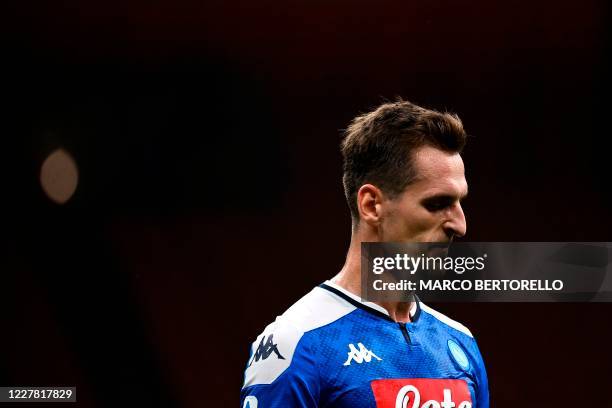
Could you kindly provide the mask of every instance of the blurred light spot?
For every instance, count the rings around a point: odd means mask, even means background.
[[[77,188],[78,180],[78,169],[75,161],[69,153],[62,149],[57,149],[46,158],[41,167],[40,180],[42,188],[49,198],[53,201],[59,204],[64,204],[71,198]]]

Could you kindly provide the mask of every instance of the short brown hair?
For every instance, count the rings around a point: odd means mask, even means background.
[[[373,111],[356,117],[344,132],[344,138],[341,144],[341,151],[343,158],[343,183],[346,197],[354,223],[358,223],[359,217],[357,206],[357,192],[362,185],[370,183],[375,185],[393,198],[401,193],[416,177],[412,156],[417,148],[428,145],[450,152],[462,152],[467,137],[461,121],[457,115],[423,108],[410,102],[399,99],[393,103],[384,103]]]

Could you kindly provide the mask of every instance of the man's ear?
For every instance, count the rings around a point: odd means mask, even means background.
[[[357,195],[357,205],[361,221],[367,223],[372,226],[377,226],[381,220],[381,206],[384,197],[382,191],[372,184],[364,184],[359,188]]]

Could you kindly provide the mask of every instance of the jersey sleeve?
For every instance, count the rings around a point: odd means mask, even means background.
[[[478,346],[474,340],[473,352],[475,361],[473,371],[476,382],[477,387],[476,394],[476,403],[475,408],[489,408],[489,394],[488,379],[486,370],[484,362]]]
[[[266,328],[262,334],[256,339],[251,348],[251,353],[245,373],[245,380],[241,393],[241,408],[285,408],[289,407],[304,408],[318,407],[320,391],[320,381],[315,358],[302,331],[296,327],[278,320]]]

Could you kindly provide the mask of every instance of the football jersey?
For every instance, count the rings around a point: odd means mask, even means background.
[[[366,302],[332,282],[326,281],[299,300],[265,329],[252,344],[241,394],[241,408],[332,407],[347,408],[489,408],[489,395],[487,377],[482,358],[475,340],[467,328],[425,305],[417,299],[412,305],[410,323],[396,323],[384,308],[374,303]]]

